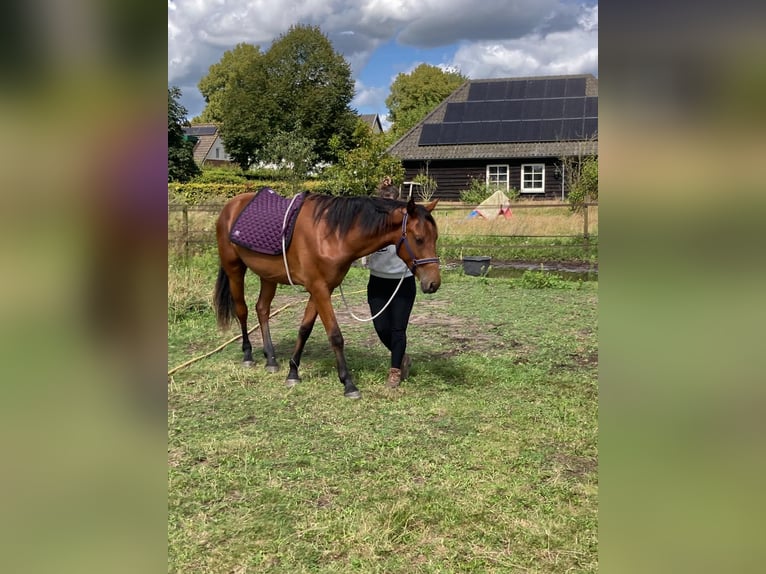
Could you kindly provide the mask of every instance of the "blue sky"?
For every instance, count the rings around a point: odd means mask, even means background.
[[[598,74],[598,4],[592,1],[552,0],[371,0],[168,0],[168,85],[180,86],[183,94],[181,102],[188,109],[190,118],[202,112],[204,102],[196,86],[211,65],[219,61],[224,52],[240,42],[248,42],[267,50],[272,41],[295,24],[317,25],[351,66],[357,92],[352,104],[360,113],[378,113],[387,126],[385,101],[396,74],[409,72],[422,63],[458,70],[471,79],[581,73]]]

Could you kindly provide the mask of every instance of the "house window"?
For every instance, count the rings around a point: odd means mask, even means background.
[[[496,165],[487,165],[486,178],[487,185],[494,189],[503,189],[508,192],[509,188],[509,166],[506,164],[500,164]]]
[[[215,151],[216,159],[219,159],[220,149],[221,148],[216,147]]]
[[[521,192],[528,193],[544,193],[544,176],[545,168],[544,164],[522,164],[521,169]]]

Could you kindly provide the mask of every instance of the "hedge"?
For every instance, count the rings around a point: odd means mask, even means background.
[[[276,180],[252,180],[245,183],[234,184],[230,183],[181,183],[173,182],[168,185],[168,202],[189,205],[197,205],[211,203],[219,203],[238,194],[250,191],[255,191],[263,187],[270,187],[280,194],[290,198],[293,194],[292,187],[289,182]],[[308,180],[302,184],[301,189],[306,191],[319,192],[325,191],[326,181]]]

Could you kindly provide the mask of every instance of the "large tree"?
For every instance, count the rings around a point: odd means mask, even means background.
[[[264,56],[269,95],[275,102],[278,112],[274,127],[286,132],[299,128],[302,135],[315,142],[314,151],[321,160],[331,160],[336,159],[329,144],[331,136],[338,135],[345,145],[349,143],[355,126],[356,115],[349,106],[354,94],[354,83],[352,79],[350,66],[343,56],[335,51],[331,43],[317,26],[295,25],[277,39]]]
[[[186,118],[188,111],[180,103],[181,90],[177,87],[168,87],[168,181],[187,181],[201,172],[193,158],[193,151],[194,143],[185,137],[183,127],[189,125]]]
[[[396,139],[415,125],[456,89],[467,80],[467,77],[456,71],[446,71],[438,67],[426,64],[421,64],[408,74],[399,73],[390,87],[390,93],[385,102],[389,110],[389,119],[392,123],[391,131]]]
[[[232,49],[225,52],[219,62],[209,67],[208,74],[199,81],[198,88],[205,100],[206,106],[201,115],[194,118],[192,122],[213,122],[219,124],[223,122],[223,108],[227,94],[227,89],[235,86],[243,79],[247,78],[253,67],[257,65],[262,55],[259,47],[244,43],[239,43]]]
[[[244,168],[261,159],[262,151],[272,135],[281,132],[294,132],[315,143],[313,151],[321,161],[337,159],[329,142],[332,135],[338,135],[346,148],[350,145],[356,116],[349,106],[355,92],[349,65],[317,27],[297,25],[279,37],[264,54],[258,47],[242,44],[225,53],[222,60],[210,67],[209,72],[198,85],[208,105],[198,119],[219,122],[222,136],[227,152]]]
[[[255,162],[261,159],[261,151],[273,133],[279,128],[275,118],[278,114],[278,109],[266,86],[267,80],[262,57],[251,60],[230,73],[227,85],[220,100],[220,109],[221,117],[220,132],[226,150],[243,169],[247,169]]]

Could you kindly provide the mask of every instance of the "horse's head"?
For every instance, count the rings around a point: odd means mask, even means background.
[[[420,280],[421,288],[424,293],[433,293],[437,291],[441,283],[439,262],[436,252],[436,242],[438,238],[438,232],[436,223],[431,213],[438,202],[438,198],[425,206],[417,205],[412,197],[407,204],[402,224],[402,235],[397,244],[397,252],[399,256],[407,265],[416,277]]]

